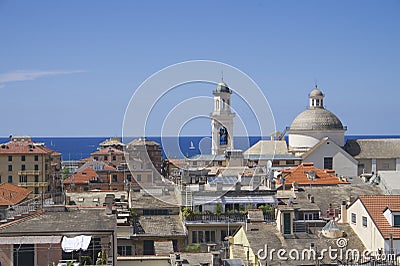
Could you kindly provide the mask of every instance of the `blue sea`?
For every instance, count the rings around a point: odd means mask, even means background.
[[[62,155],[62,160],[77,160],[89,157],[91,153],[97,150],[99,144],[110,137],[32,137],[33,141],[43,143],[48,147],[61,153]],[[199,154],[211,154],[211,137],[193,136],[182,136],[178,138],[172,137],[148,137],[148,139],[155,141],[162,145],[164,157],[173,158],[179,158],[190,157]],[[235,148],[245,150],[259,141],[262,138],[258,136],[252,136],[248,137],[234,137]],[[369,135],[350,135],[345,136],[345,140],[351,139],[370,138],[400,138],[400,135],[377,135],[373,136]],[[0,139],[0,143],[8,142],[9,138],[1,137]],[[127,143],[133,139],[124,139],[124,142]]]

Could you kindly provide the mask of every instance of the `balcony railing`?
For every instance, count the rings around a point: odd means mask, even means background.
[[[20,170],[22,171],[18,171],[18,175],[23,176],[39,175],[40,175],[40,171],[38,170]]]
[[[29,187],[44,187],[48,186],[48,182],[20,182],[19,181],[18,186]]]
[[[185,222],[192,223],[242,223],[246,222],[246,219],[247,215],[245,214],[196,214],[192,214],[186,217],[185,218]]]

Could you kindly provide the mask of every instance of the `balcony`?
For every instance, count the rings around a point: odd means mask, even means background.
[[[221,223],[242,223],[246,222],[247,215],[245,214],[219,214],[221,215],[215,214],[192,214],[187,217],[185,217],[185,222],[186,224],[191,223]]]
[[[18,171],[18,175],[21,176],[27,176],[40,175],[40,171],[38,170],[20,170],[22,171]]]
[[[46,187],[48,186],[48,182],[20,182],[19,181],[18,186],[27,187]]]

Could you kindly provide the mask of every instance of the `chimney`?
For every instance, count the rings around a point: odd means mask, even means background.
[[[346,202],[344,199],[341,204],[341,214],[340,223],[345,223],[349,222],[347,220],[347,207]]]
[[[213,252],[212,253],[212,265],[215,266],[220,266],[221,255],[219,251],[215,251]]]
[[[112,208],[114,201],[114,197],[116,197],[112,194],[107,194],[105,198],[106,212],[107,215],[111,215],[112,213]]]

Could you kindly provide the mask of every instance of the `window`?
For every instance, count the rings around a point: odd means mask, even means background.
[[[131,182],[132,180],[132,175],[130,174],[128,174],[127,177],[128,182]]]
[[[304,220],[313,220],[313,213],[304,213]]]
[[[116,160],[116,156],[112,156],[112,160],[115,161]]]
[[[394,215],[393,218],[393,226],[396,227],[400,227],[400,215]]]
[[[35,187],[34,192],[35,194],[39,194],[39,188]]]
[[[35,171],[39,170],[39,165],[35,164],[37,165],[34,165],[34,170],[37,170]]]
[[[204,236],[203,231],[198,231],[198,241],[199,243],[203,243],[204,240]]]
[[[367,217],[363,216],[362,216],[362,225],[365,227],[367,227]]]
[[[78,202],[84,202],[84,198],[83,197],[79,197],[78,200]]]
[[[97,161],[98,159],[98,157],[96,156],[94,156],[94,160]]]
[[[143,211],[143,215],[167,215],[169,214],[168,210],[164,209],[144,209]]]
[[[141,181],[141,174],[137,174],[136,179],[138,180],[136,181]]]
[[[34,161],[38,161],[38,155],[35,155],[34,157]]]
[[[324,157],[324,169],[333,169],[333,158],[331,157]]]
[[[105,161],[108,160],[108,156],[104,156],[104,159]]]
[[[356,224],[356,214],[355,213],[351,213],[351,222],[354,224]]]
[[[211,231],[205,230],[207,231],[192,231],[192,243],[215,243],[215,231]],[[223,234],[221,231],[221,236],[224,235],[225,237],[227,232],[226,232],[225,230]]]
[[[22,155],[21,157],[21,161],[25,161],[26,159],[25,155]]]
[[[192,231],[192,243],[198,243],[197,238],[197,231]]]
[[[22,183],[26,183],[27,181],[27,176],[21,175],[19,178],[19,182]]]
[[[12,171],[12,165],[8,165],[8,171]]]
[[[39,182],[39,176],[37,175],[34,176],[34,181],[37,182]]]
[[[23,163],[21,166],[21,170],[24,171],[26,170],[26,167]]]
[[[128,256],[132,255],[132,246],[118,246],[117,249],[117,254],[121,256]]]
[[[112,176],[112,182],[117,182],[117,175],[115,174],[113,175]]]
[[[13,183],[13,179],[12,176],[8,176],[8,183]]]
[[[12,162],[10,161],[12,161],[12,156],[8,156],[8,161]]]

